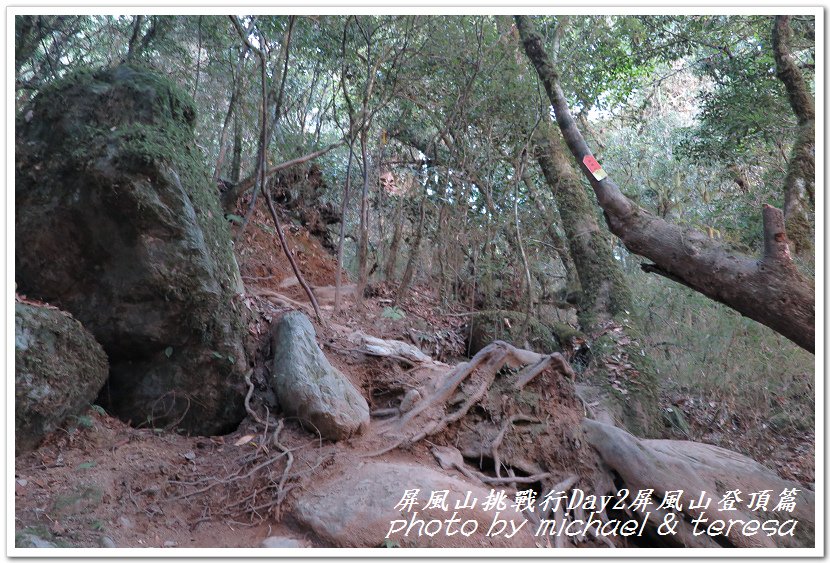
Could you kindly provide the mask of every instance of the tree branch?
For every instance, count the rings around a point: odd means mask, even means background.
[[[776,243],[765,258],[760,260],[737,253],[700,232],[669,223],[641,208],[624,196],[611,178],[599,167],[571,115],[559,81],[558,72],[543,46],[543,39],[527,16],[515,16],[526,53],[543,83],[555,112],[557,122],[568,147],[592,186],[610,229],[631,252],[652,260],[659,269],[697,291],[773,329],[812,353],[815,347],[815,296],[813,284],[801,275],[780,245],[786,245],[786,237]]]

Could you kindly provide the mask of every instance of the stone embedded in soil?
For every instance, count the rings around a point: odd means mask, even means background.
[[[331,365],[317,344],[315,331],[307,316],[297,311],[285,314],[273,330],[274,356],[273,371],[270,382],[285,412],[313,425],[310,429],[319,431],[323,438],[341,440],[359,432],[369,424],[369,408],[365,399],[344,375]]]
[[[424,466],[414,464],[373,461],[344,468],[343,475],[301,494],[295,505],[294,516],[311,529],[325,542],[334,547],[379,547],[385,543],[405,547],[536,547],[532,524],[526,521],[509,506],[512,499],[508,492],[507,509],[501,512],[499,518],[513,521],[520,530],[509,539],[505,536],[513,531],[507,523],[506,533],[487,538],[487,534],[496,516],[497,510],[485,511],[482,506],[489,492],[479,486]],[[405,529],[388,537],[392,521],[418,519],[428,522],[435,519],[443,521],[452,518],[455,511],[460,521],[453,524],[452,535],[446,535],[446,524],[439,533],[434,533],[436,524],[424,529],[434,534],[418,536],[418,524],[404,537]],[[409,513],[396,508],[406,490],[419,489],[419,504]],[[449,490],[446,512],[439,508],[424,508],[431,492]],[[474,508],[455,510],[456,502],[463,503],[468,490],[478,500]],[[476,522],[477,529],[466,537],[457,531],[468,519]],[[465,529],[469,533],[474,528],[471,522]]]
[[[308,546],[303,542],[294,538],[279,536],[271,536],[262,541],[261,546],[263,548],[303,548]]]
[[[15,306],[15,449],[18,454],[35,449],[47,433],[55,430],[69,417],[82,415],[94,400],[106,380],[108,372],[107,358],[99,343],[78,321],[60,310],[17,302]]]
[[[21,534],[16,539],[16,547],[21,548],[55,548],[58,546],[33,534]]]
[[[230,232],[219,206],[218,196],[193,139],[195,105],[175,84],[153,72],[125,64],[93,72],[79,72],[45,87],[27,108],[31,118],[16,123],[15,241],[16,279],[21,292],[57,305],[79,319],[102,345],[110,360],[110,380],[99,400],[106,409],[125,420],[159,426],[175,423],[193,433],[211,435],[231,431],[244,416],[245,328],[240,307],[233,299],[242,287],[231,244]]]

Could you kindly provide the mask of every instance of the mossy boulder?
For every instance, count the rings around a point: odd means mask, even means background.
[[[16,125],[16,280],[22,292],[54,303],[73,314],[94,334],[110,358],[111,380],[100,400],[110,410],[125,420],[159,426],[175,424],[193,433],[211,434],[229,431],[244,417],[244,324],[236,297],[242,287],[231,245],[230,232],[220,210],[218,196],[193,140],[194,103],[174,84],[152,71],[125,65],[74,74],[45,88],[21,114]]]
[[[561,351],[556,336],[550,327],[531,317],[527,323],[526,313],[506,310],[485,311],[474,314],[471,319],[472,327],[469,333],[469,355],[473,355],[495,340],[502,340],[520,348],[529,348],[537,352],[547,354]]]
[[[35,449],[48,433],[55,430],[69,417],[81,415],[94,400],[107,379],[108,363],[106,354],[90,332],[68,314],[56,309],[17,302],[15,306],[15,453],[21,453]]]
[[[284,413],[300,418],[301,423],[310,423],[309,428],[320,433],[324,439],[340,440],[363,431],[369,425],[370,413],[366,400],[345,375],[331,365],[317,343],[315,329],[307,317],[299,311],[292,311],[282,317],[272,330],[274,357],[272,373],[269,382],[276,394]]]

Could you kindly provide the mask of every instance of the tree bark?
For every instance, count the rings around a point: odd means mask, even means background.
[[[602,323],[620,314],[631,310],[631,296],[619,265],[613,258],[611,245],[596,220],[592,204],[576,172],[561,145],[560,139],[552,138],[553,129],[546,119],[534,135],[534,155],[546,181],[552,191],[558,207],[569,248],[579,280],[578,316],[584,331],[589,332]]]
[[[239,182],[241,177],[242,138],[241,123],[239,116],[235,114],[234,119],[234,137],[232,158],[231,163],[230,180],[235,184]]]
[[[557,209],[550,213],[536,194],[529,177],[525,175],[524,180],[527,187],[529,196],[544,220],[546,232],[553,248],[557,254],[565,271],[566,285],[566,294],[571,294],[578,295],[581,290],[581,286],[579,280],[573,260],[565,242],[555,229],[555,224],[564,224]]]
[[[421,202],[420,209],[420,216],[414,240],[411,246],[409,256],[406,267],[397,292],[396,303],[399,303],[405,296],[414,275],[414,271],[419,258],[420,249],[424,227],[426,204],[425,195]]]
[[[369,222],[369,172],[368,145],[368,137],[366,129],[363,129],[360,134],[361,156],[363,171],[363,182],[361,194],[358,246],[358,278],[356,290],[356,301],[361,304],[363,297],[363,292],[368,282],[368,244]]]
[[[803,76],[791,52],[789,44],[792,33],[789,22],[790,16],[776,16],[772,30],[772,40],[777,76],[785,86],[791,106],[797,118],[799,130],[789,159],[785,181],[785,191],[784,212],[787,233],[796,254],[807,255],[811,253],[813,248],[813,232],[810,219],[811,208],[814,204],[815,180],[815,113],[814,102]]]
[[[337,268],[335,276],[335,289],[334,312],[335,314],[339,313],[340,308],[340,304],[343,264],[343,254],[345,235],[346,212],[349,196],[351,176],[351,171],[354,154],[353,142],[349,144],[349,154],[346,171],[346,176],[342,201],[341,204],[341,213],[338,244],[337,251]]]
[[[387,259],[384,270],[384,279],[387,281],[393,281],[403,227],[403,219],[404,197],[399,197],[397,207],[396,205],[395,224],[392,239],[390,245]]]
[[[764,214],[766,247],[780,250],[771,254],[766,251],[760,259],[737,253],[700,232],[669,223],[643,209],[624,196],[610,177],[602,177],[601,170],[591,172],[593,156],[571,115],[559,81],[559,75],[543,46],[543,40],[527,16],[514,16],[526,53],[543,83],[555,112],[557,122],[568,147],[588,179],[604,212],[609,228],[631,252],[652,260],[654,264],[645,266],[646,271],[658,273],[687,286],[773,329],[810,352],[815,350],[815,296],[813,284],[801,275],[791,260],[782,221],[777,219],[782,212],[765,205]]]

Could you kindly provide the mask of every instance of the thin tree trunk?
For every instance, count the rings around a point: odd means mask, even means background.
[[[231,164],[230,178],[233,183],[236,184],[240,181],[241,177],[242,144],[242,139],[241,122],[238,114],[234,114],[234,137],[233,150]]]
[[[326,324],[314,294],[298,267],[289,248],[280,222],[275,210],[270,194],[266,188],[266,160],[265,155],[267,143],[267,135],[268,125],[266,105],[267,94],[266,61],[264,53],[249,43],[248,35],[243,30],[235,16],[230,17],[240,36],[250,49],[259,56],[261,67],[261,97],[262,101],[261,116],[261,131],[257,170],[257,175],[259,179],[259,188],[265,196],[266,202],[274,223],[281,246],[291,266],[293,272],[309,299],[315,312],[318,322]],[[255,198],[252,199],[251,209],[255,203]],[[245,228],[244,222],[239,231]]]
[[[240,50],[239,58],[233,78],[233,84],[231,88],[231,96],[221,132],[219,140],[219,150],[213,176],[214,180],[218,180],[221,174],[221,170],[225,160],[227,151],[227,143],[231,118],[234,116],[239,93],[243,86],[242,66],[247,52],[247,47]]]
[[[519,170],[513,170],[517,176],[515,180],[514,199],[514,214],[516,234],[516,241],[524,269],[526,285],[526,316],[522,331],[523,338],[525,339],[532,314],[532,307],[534,300],[533,283],[529,264],[522,240],[518,209],[518,187],[519,177],[522,173],[523,162],[518,165]]]
[[[368,282],[368,245],[369,223],[369,206],[368,202],[369,188],[369,173],[368,142],[366,129],[362,129],[360,137],[361,151],[361,158],[363,166],[363,183],[361,197],[359,229],[358,254],[358,280],[356,290],[356,298],[358,303],[362,303],[363,296],[363,292]]]
[[[790,257],[782,212],[765,204],[763,213],[764,223],[765,251],[760,259],[740,254],[700,232],[669,223],[640,207],[623,195],[616,183],[599,168],[589,148],[572,117],[559,82],[559,75],[543,46],[543,40],[527,16],[514,16],[526,51],[544,85],[555,112],[558,125],[569,148],[594,190],[611,232],[618,236],[629,250],[655,262],[643,266],[644,270],[656,273],[683,284],[773,329],[810,352],[815,350],[815,294],[813,284],[798,272]]]
[[[141,26],[143,22],[143,15],[134,16],[132,33],[128,45],[128,51],[126,57],[127,63],[131,62],[135,55],[138,44]]]
[[[390,282],[394,280],[394,275],[403,227],[403,218],[404,198],[400,197],[396,206],[395,223],[393,234],[384,271],[384,279]]]
[[[346,212],[349,195],[352,163],[354,154],[353,143],[349,143],[349,155],[346,172],[346,176],[343,196],[341,206],[341,213],[338,244],[337,251],[337,268],[335,276],[335,290],[334,313],[338,315],[340,308],[340,300],[343,265],[343,251],[345,235]]]
[[[413,277],[419,259],[420,249],[424,227],[426,207],[425,195],[421,202],[420,209],[420,215],[418,224],[415,235],[415,238],[411,246],[408,260],[398,291],[396,298],[396,303],[399,303],[406,295]]]
[[[194,87],[193,98],[195,99],[199,90],[199,86],[201,70],[201,63],[202,41],[202,20],[203,16],[200,15],[198,18],[198,30],[197,53],[197,57],[196,74],[194,83]]]
[[[566,281],[566,293],[571,294],[578,295],[581,290],[581,287],[575,265],[565,242],[556,230],[555,224],[562,224],[558,211],[549,212],[535,192],[529,178],[526,174],[524,179],[530,197],[540,214],[544,219],[547,236],[559,258],[565,271]]]

